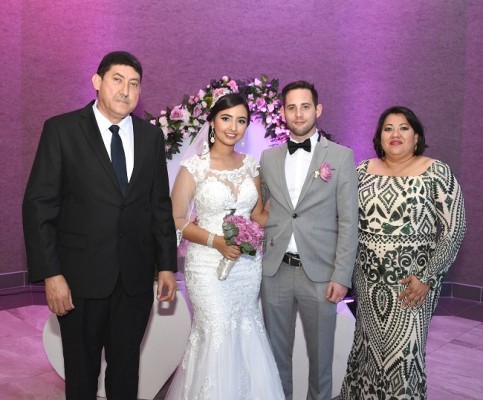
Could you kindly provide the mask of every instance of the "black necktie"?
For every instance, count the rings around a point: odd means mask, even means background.
[[[304,141],[305,142],[299,143],[293,141],[289,141],[288,144],[288,148],[289,154],[293,154],[297,149],[301,148],[308,152],[312,151],[311,150],[311,143],[310,138],[309,138]]]
[[[126,165],[125,155],[123,147],[122,141],[119,134],[119,129],[120,129],[118,125],[113,125],[108,128],[112,132],[111,147],[111,158],[113,167],[120,186],[121,191],[124,197],[127,190],[128,183]]]

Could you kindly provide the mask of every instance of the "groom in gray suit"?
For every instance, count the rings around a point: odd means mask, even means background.
[[[350,287],[357,246],[357,180],[352,151],[328,140],[320,134],[316,127],[316,118],[321,115],[322,105],[318,104],[318,95],[313,85],[303,80],[289,83],[282,91],[283,115],[290,132],[290,141],[278,147],[264,151],[260,160],[262,189],[264,202],[269,202],[269,215],[266,227],[266,238],[261,295],[266,326],[277,363],[286,398],[292,400],[293,395],[292,372],[292,358],[295,330],[296,311],[300,312],[306,341],[309,360],[309,386],[307,399],[331,399],[332,385],[332,364],[337,303],[342,301]]]

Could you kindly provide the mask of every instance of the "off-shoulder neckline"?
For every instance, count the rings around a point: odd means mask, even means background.
[[[363,161],[362,164],[366,164],[364,166],[364,171],[366,175],[385,177],[404,178],[413,178],[420,177],[424,175],[427,175],[432,168],[435,163],[440,163],[440,161],[436,159],[433,159],[433,160],[424,171],[417,175],[386,175],[371,173],[368,172],[368,167],[370,160],[370,159]]]

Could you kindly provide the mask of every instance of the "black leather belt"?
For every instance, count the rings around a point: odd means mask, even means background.
[[[302,263],[298,254],[289,253],[285,253],[285,254],[282,261],[287,264],[294,267],[302,267]]]

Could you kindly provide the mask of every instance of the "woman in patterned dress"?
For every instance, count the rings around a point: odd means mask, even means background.
[[[426,147],[423,126],[412,111],[404,107],[391,107],[381,115],[373,141],[377,157],[360,163],[358,167],[359,189],[359,246],[354,275],[354,284],[358,300],[355,336],[341,393],[340,400],[385,399],[426,399],[425,349],[429,324],[439,297],[442,280],[457,254],[466,229],[464,204],[460,187],[450,169],[445,163],[422,155]]]

